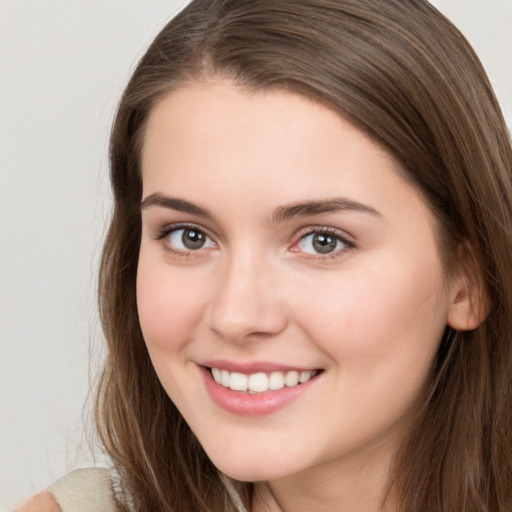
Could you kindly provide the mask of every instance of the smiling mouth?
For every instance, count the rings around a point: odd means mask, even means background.
[[[285,371],[259,372],[250,374],[245,374],[237,372],[231,372],[227,370],[213,367],[209,369],[214,380],[219,384],[234,391],[246,392],[250,394],[256,394],[279,390],[288,387],[296,387],[309,381],[321,372],[321,370],[294,371]]]

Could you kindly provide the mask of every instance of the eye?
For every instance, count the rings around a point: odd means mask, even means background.
[[[302,236],[297,245],[299,250],[305,253],[319,255],[327,255],[336,253],[344,249],[352,247],[353,245],[340,235],[327,231],[315,231]]]
[[[215,244],[204,232],[197,228],[193,227],[181,227],[183,228],[170,229],[166,233],[162,233],[162,239],[167,236],[168,243],[171,249],[180,252],[196,251],[200,249],[211,247],[215,247]]]

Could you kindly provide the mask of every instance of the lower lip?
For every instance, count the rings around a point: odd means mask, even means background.
[[[270,414],[279,410],[306,393],[319,377],[319,374],[306,382],[295,386],[282,388],[278,390],[270,390],[266,392],[253,394],[241,391],[235,391],[218,384],[213,378],[209,369],[204,367],[200,367],[207,390],[210,396],[215,403],[228,412],[238,415],[245,416],[261,416]]]

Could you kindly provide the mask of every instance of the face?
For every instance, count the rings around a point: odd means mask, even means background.
[[[228,475],[241,480],[273,480],[326,467],[337,471],[350,461],[386,460],[394,453],[406,427],[417,412],[447,318],[454,291],[446,279],[437,246],[433,216],[416,190],[400,176],[393,156],[365,134],[330,109],[287,92],[248,92],[226,81],[212,80],[173,91],[156,105],[148,121],[142,153],[143,196],[142,211],[143,225],[137,283],[139,317],[146,344],[160,381],[216,466]]]

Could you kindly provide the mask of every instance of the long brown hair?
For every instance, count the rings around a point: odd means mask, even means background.
[[[440,222],[440,243],[448,269],[457,264],[454,248],[463,242],[472,252],[492,304],[487,320],[473,332],[447,332],[440,345],[427,400],[393,465],[392,477],[400,511],[473,512],[510,512],[512,505],[512,153],[509,136],[497,102],[479,60],[458,30],[425,0],[194,0],[160,32],[138,65],[120,102],[112,133],[110,151],[111,177],[115,206],[101,264],[99,306],[109,351],[98,392],[96,415],[100,437],[121,478],[126,507],[139,511],[235,511],[224,481],[157,380],[146,350],[137,315],[135,285],[140,237],[141,178],[139,164],[145,124],[153,106],[163,96],[184,83],[210,76],[226,76],[251,89],[282,89],[306,96],[335,109],[383,143],[400,162],[406,177],[416,185]],[[245,505],[250,508],[252,484],[234,483]]]

